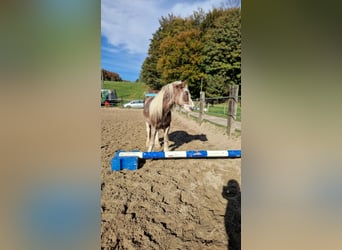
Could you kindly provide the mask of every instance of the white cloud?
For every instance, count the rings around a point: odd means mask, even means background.
[[[200,8],[206,11],[208,11],[214,7],[212,6],[216,6],[216,7],[220,6],[223,0],[208,0],[204,1],[199,1],[183,2],[177,3],[173,6],[171,10],[175,15],[179,15],[183,17],[186,17],[192,14],[193,14],[193,12],[198,10],[198,8]]]
[[[223,0],[186,1],[170,3],[170,1],[164,0],[102,0],[101,5],[101,34],[106,37],[110,45],[123,47],[129,53],[147,54],[149,44],[153,34],[159,26],[158,20],[163,16],[167,16],[167,14],[171,13],[185,17],[191,14],[200,7],[206,11],[210,10],[214,6],[219,6]]]
[[[101,13],[101,31],[111,45],[118,46],[123,46],[130,53],[146,53],[149,45],[149,41],[152,37],[152,33],[158,28],[158,9],[156,4],[147,4],[154,1],[123,0],[102,0]]]

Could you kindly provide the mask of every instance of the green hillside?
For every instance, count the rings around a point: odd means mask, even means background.
[[[147,92],[148,88],[144,83],[136,82],[124,82],[108,81],[104,81],[104,89],[115,89],[117,94],[118,98],[121,98],[125,100],[144,99],[144,94]]]

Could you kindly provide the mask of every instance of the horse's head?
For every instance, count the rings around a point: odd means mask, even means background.
[[[180,82],[182,81],[178,81],[178,82],[173,83],[174,91],[174,100],[176,104],[182,107],[188,112],[194,109],[194,104],[191,98],[191,97],[186,81]]]

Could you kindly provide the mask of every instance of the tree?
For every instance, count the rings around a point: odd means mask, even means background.
[[[162,17],[159,21],[160,26],[156,32],[154,33],[149,46],[148,55],[145,59],[143,63],[140,75],[141,80],[151,87],[153,89],[160,89],[163,85],[161,82],[161,76],[157,69],[157,62],[161,56],[160,53],[160,45],[165,38],[174,35],[177,31],[176,26],[182,26],[182,18],[174,16],[173,14],[170,14],[166,17]]]
[[[101,71],[101,78],[103,78],[103,80],[112,81],[122,81],[122,79],[118,73],[113,72],[103,69]]]
[[[229,9],[224,11],[224,15],[220,15],[216,14],[216,20],[213,20],[210,15],[212,25],[208,29],[204,38],[203,63],[207,76],[206,78],[207,82],[206,91],[208,96],[228,95],[228,84],[241,84],[241,24],[240,9]]]
[[[160,26],[154,34],[149,47],[148,55],[143,63],[140,78],[143,81],[153,89],[160,89],[163,85],[176,80],[187,80],[191,91],[194,96],[199,96],[201,79],[204,79],[204,88],[208,96],[220,96],[228,94],[228,84],[241,84],[241,20],[240,9],[228,9],[224,7],[214,9],[206,14],[200,9],[196,11],[189,17],[185,18],[177,17],[171,14],[159,20]]]
[[[200,80],[204,75],[201,71],[200,65],[202,64],[202,55],[201,57],[202,44],[200,40],[200,31],[196,29],[190,29],[192,30],[183,31],[172,37],[165,38],[160,46],[161,57],[159,59],[157,65],[157,69],[161,76],[161,82],[165,84],[177,80],[187,80],[187,81],[192,92],[199,94]]]

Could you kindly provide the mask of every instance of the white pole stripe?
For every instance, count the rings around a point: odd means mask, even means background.
[[[137,157],[142,158],[143,152],[119,152],[119,157]]]
[[[214,150],[216,151],[212,150],[208,150],[207,152],[207,156],[210,157],[224,157],[228,156],[228,151],[226,150]]]
[[[182,158],[186,157],[186,151],[168,151],[166,152],[165,153],[165,158],[174,158],[172,157],[176,158],[179,157],[177,158]]]

